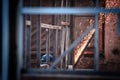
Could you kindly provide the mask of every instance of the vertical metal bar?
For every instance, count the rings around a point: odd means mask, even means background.
[[[65,32],[63,30],[65,29],[62,29],[61,34],[61,56],[64,51],[64,40],[63,42],[64,38],[63,36],[65,36],[63,32]],[[63,17],[65,16],[61,15],[60,16],[59,25],[63,19]],[[61,70],[63,67],[63,60],[62,58],[60,65]],[[61,0],[61,7],[65,6],[64,5],[64,0]]]
[[[23,28],[23,57],[24,61],[23,59],[24,63],[23,61],[23,67],[26,68],[27,68],[26,65],[26,21],[25,23],[26,19],[26,15],[24,15],[24,19]]]
[[[18,22],[17,29],[17,43],[18,47],[17,54],[18,58],[17,71],[18,73],[17,74],[18,80],[20,80],[21,72],[21,70],[23,66],[23,16],[21,14],[22,4],[22,0],[19,1],[19,2],[17,14],[17,24]]]
[[[74,24],[73,21],[74,23],[73,19],[73,15],[70,15],[70,43],[74,42],[73,41],[73,35],[74,33],[73,28]],[[69,65],[73,65],[74,63],[74,56],[73,58],[74,54],[74,50],[72,50],[69,55]],[[74,0],[70,0],[70,7],[74,7],[75,5],[75,1]]]
[[[55,60],[56,58],[56,45],[55,47],[56,43],[55,36],[55,31],[54,29],[52,33],[53,35],[53,42],[52,40],[53,44],[53,53]],[[55,25],[55,15],[52,15],[52,25]],[[52,0],[52,6],[55,7],[55,1],[57,0]]]
[[[40,54],[39,59],[40,57],[40,63],[39,63],[41,66],[41,16],[39,16],[40,22],[39,20],[40,24],[39,22],[40,26],[39,28],[40,30],[39,34],[40,32],[39,37],[40,41],[40,45],[39,50],[40,48]],[[43,1],[40,0],[39,4],[41,7],[41,2]]]
[[[50,55],[50,29],[48,29],[48,55]],[[48,64],[50,62],[50,58],[48,58]]]
[[[70,32],[70,30],[68,26],[64,27],[66,28],[66,39],[65,44],[66,42],[65,46],[66,44],[65,49],[67,50],[69,46],[69,42],[70,36],[69,38]],[[70,59],[68,58],[70,54],[68,56],[67,54],[65,59],[66,69],[68,67],[68,63]],[[66,14],[66,22],[68,22],[69,24],[70,20],[70,16]],[[69,2],[70,1],[66,0],[66,8],[70,6]]]
[[[25,21],[30,21],[30,15],[25,15],[24,18],[25,16],[24,21],[24,25],[26,25],[22,27],[24,27],[23,30],[24,34],[23,32],[23,40],[24,38],[23,43],[23,50],[25,50],[23,53],[23,57],[24,55],[23,60],[24,58],[23,62],[23,66],[26,70],[26,68],[30,68],[30,55],[31,57],[30,52],[30,25],[26,24],[27,22]]]
[[[118,35],[120,35],[120,14],[118,14]]]
[[[9,57],[8,58],[9,52],[9,14],[8,16],[9,12],[8,14],[9,9],[8,8],[9,4],[9,0],[2,0],[3,3],[2,8],[2,24],[3,22],[2,27],[2,80],[8,80],[8,59]]]
[[[65,46],[65,29],[66,31],[65,27],[63,27],[61,37],[61,56],[63,54]],[[61,70],[64,66],[64,62],[62,58],[61,61]]]
[[[46,63],[50,62],[49,61],[49,55],[48,51],[49,47],[49,33],[47,28],[46,31]]]
[[[27,59],[27,68],[30,68],[30,55],[31,57],[30,52],[30,26],[27,25],[27,32],[26,30],[27,34],[26,37],[27,35],[27,46],[26,44],[27,48],[27,57],[26,55]]]
[[[37,66],[39,69],[40,65],[40,57],[41,59],[40,52],[40,15],[38,15],[37,20],[37,46],[36,44],[37,48]]]
[[[95,70],[98,71],[99,69],[99,15],[100,14],[96,13],[95,18],[95,43],[94,41],[95,49],[94,60]],[[99,2],[100,1],[96,0],[96,5],[97,9],[99,6]]]

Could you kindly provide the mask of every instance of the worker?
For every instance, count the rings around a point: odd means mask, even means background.
[[[42,62],[46,62],[47,53],[46,55],[45,53],[42,57]],[[53,55],[49,54],[49,61],[52,62],[54,61],[54,59]]]

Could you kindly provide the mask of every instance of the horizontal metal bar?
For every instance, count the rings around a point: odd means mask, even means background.
[[[77,8],[79,7],[71,8],[70,7],[66,8],[54,7],[56,8],[50,7],[25,7],[23,8],[22,9],[22,14],[71,14],[86,15],[90,14],[103,13],[120,13],[120,8],[112,8],[108,9],[106,8]]]
[[[33,75],[37,76],[38,75],[40,76],[40,75],[49,75],[50,73],[51,75],[55,75],[56,76],[57,74],[63,74],[63,75],[72,75],[73,77],[74,75],[79,75],[80,76],[80,75],[94,75],[95,76],[95,75],[101,75],[101,76],[109,76],[109,77],[112,76],[112,77],[117,77],[117,76],[120,76],[120,72],[112,72],[112,71],[97,71],[93,69],[79,69],[79,70],[62,70],[62,71],[61,70],[49,70],[49,69],[40,69],[40,68],[39,69],[37,68],[36,69],[34,68],[34,69],[32,68],[32,69],[28,69],[26,72],[26,73],[23,73],[23,75],[31,74],[31,77]],[[55,75],[56,74],[56,75]]]
[[[98,74],[90,75],[92,74],[86,74],[82,75],[84,74],[78,75],[80,74],[75,75],[71,74],[63,74],[57,73],[59,74],[25,74],[21,75],[24,77],[28,77],[28,79],[31,77],[35,77],[35,79],[45,78],[46,80],[46,78],[53,79],[53,78],[58,79],[72,79],[70,80],[75,79],[83,79],[81,80],[86,79],[91,79],[98,80],[96,79],[104,80],[105,79],[110,80],[108,79],[113,80],[119,80],[120,78],[120,76],[104,75],[106,76]]]
[[[52,70],[46,69],[34,68],[30,68],[25,71],[28,73],[38,73],[45,74],[49,74],[62,73],[67,74],[65,73],[69,74],[73,74],[77,72],[81,72],[79,71],[84,72],[95,72],[95,69],[79,69],[69,70],[65,69],[67,70],[56,69]]]
[[[54,68],[61,60],[62,59],[75,47],[80,41],[82,41],[85,36],[89,33],[91,29],[93,29],[94,26],[93,25],[89,27],[78,39],[74,41],[66,51],[62,53],[63,54],[59,57],[58,58],[51,66],[50,69]]]

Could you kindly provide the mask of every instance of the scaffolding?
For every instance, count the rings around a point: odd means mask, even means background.
[[[70,54],[70,51],[80,42],[88,35],[91,34],[91,37],[87,40],[86,41],[86,45],[83,47],[87,46],[87,44],[92,37],[94,33],[95,35],[95,40],[94,44],[95,46],[94,63],[95,69],[89,71],[99,71],[99,35],[98,22],[99,13],[111,13],[120,14],[120,9],[118,8],[113,9],[99,8],[99,4],[98,0],[96,2],[96,8],[72,8],[68,7],[69,8],[61,7],[63,8],[55,7],[56,8],[50,7],[40,7],[36,8],[30,7],[32,8],[27,7],[23,7],[22,4],[22,0],[20,0],[18,8],[18,19],[17,17],[18,21],[18,34],[17,32],[18,38],[17,36],[18,49],[17,53],[18,59],[18,79],[20,80],[21,70],[23,67],[24,66],[27,70],[29,72],[34,72],[41,71],[41,69],[39,68],[41,64],[41,28],[45,28],[46,30],[46,36],[47,34],[46,41],[46,50],[47,56],[46,60],[48,64],[49,62],[49,57],[50,49],[49,51],[50,45],[50,29],[55,29],[56,31],[56,51],[54,52],[58,53],[57,47],[58,45],[57,38],[58,40],[58,30],[62,30],[62,38],[63,40],[61,40],[61,48],[61,55],[55,55],[56,57],[56,59],[49,67],[48,73],[50,70],[54,70],[54,68],[57,64],[61,63],[60,67],[61,69],[64,68],[62,65],[63,63],[63,58],[65,58],[65,64],[65,68],[68,67],[68,58],[66,55]],[[68,39],[69,41],[70,31],[68,25],[64,25],[64,27],[58,26],[57,24],[57,26],[53,24],[47,24],[41,23],[40,25],[40,16],[44,14],[62,14],[60,15],[65,14],[66,16],[66,21],[65,21],[66,23],[69,17],[67,15],[75,14],[76,15],[89,15],[87,14],[94,15],[95,17],[95,23],[88,28],[81,36],[70,45]],[[26,61],[25,64],[27,65],[24,65],[23,64],[23,36],[24,32],[23,25],[23,15],[30,14],[28,15],[33,14],[38,16],[37,21],[36,33],[37,39],[37,49],[35,53],[37,54],[37,69],[31,69],[30,66],[30,47],[27,47],[25,48],[27,53],[26,52],[25,56],[27,55]],[[6,42],[5,40],[7,39],[4,37],[3,36],[3,50],[2,55],[3,53],[3,60],[5,64],[2,65],[2,70],[6,70],[7,71],[2,71],[3,76],[2,77],[3,80],[7,80],[8,68],[8,60],[4,60],[9,58],[7,57],[8,53],[9,52],[3,52],[5,51],[9,51],[8,50],[8,42],[8,38]],[[27,20],[25,29],[27,37],[27,41],[25,45],[28,46],[30,46],[30,24],[29,20]],[[8,17],[6,17],[4,18],[3,16],[3,24],[4,22],[3,28],[3,32],[7,32],[5,31],[8,30],[8,25],[4,25],[7,24],[8,24]],[[2,0],[4,1],[3,4],[6,5],[4,4],[8,5],[9,4],[5,2],[8,1],[8,0]],[[7,12],[3,11],[3,15],[5,13],[8,13],[8,7],[6,10],[6,11]],[[6,37],[9,37],[8,33],[7,35],[6,33]],[[64,42],[66,42],[66,45],[62,45],[65,43]],[[7,15],[8,16],[8,14],[5,14],[5,16]],[[6,44],[7,48],[4,45]],[[61,20],[62,22],[62,18],[61,16]],[[64,32],[66,32],[66,36],[65,34]],[[62,48],[66,47],[64,48],[66,49],[62,49]],[[4,8],[4,7],[7,8],[4,6],[2,7]],[[64,39],[65,39],[67,40],[65,41]],[[74,61],[77,62],[77,60]],[[85,70],[88,71],[90,70]],[[67,6],[67,4],[65,5]],[[4,27],[5,26],[7,27]],[[4,49],[7,49],[5,50]]]

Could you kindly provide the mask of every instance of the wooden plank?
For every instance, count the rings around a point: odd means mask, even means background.
[[[60,29],[60,31],[62,27],[61,26],[53,25],[42,23],[41,22],[41,26],[42,28],[55,29]]]
[[[89,42],[91,39],[95,31],[95,29],[92,29],[88,34],[86,37],[85,36],[82,42],[81,41],[81,46],[80,46],[78,51],[77,54],[74,55],[74,64],[76,64],[76,62],[77,62],[79,58],[82,54],[84,50],[89,43]]]

